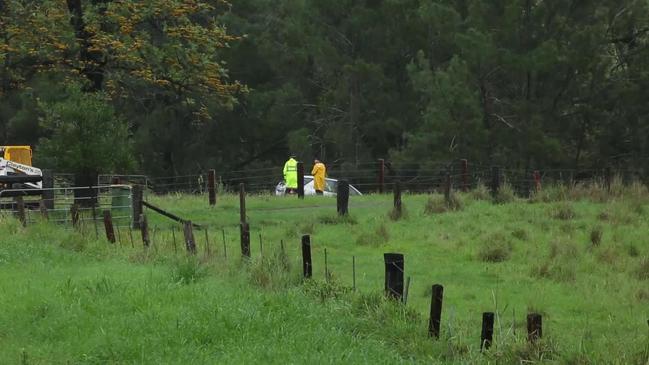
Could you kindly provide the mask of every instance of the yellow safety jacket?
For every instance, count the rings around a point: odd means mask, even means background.
[[[284,167],[283,172],[286,188],[297,189],[298,182],[297,171],[297,161],[291,157],[285,164]]]
[[[325,186],[326,168],[324,164],[320,162],[320,163],[315,164],[313,168],[311,173],[314,177],[314,189],[318,191],[323,191],[325,190]]]

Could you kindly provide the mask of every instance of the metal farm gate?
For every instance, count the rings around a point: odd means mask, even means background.
[[[132,196],[132,187],[128,185],[99,185],[101,186],[81,187],[58,186],[54,188],[40,189],[38,195],[25,194],[25,189],[7,189],[0,191],[0,216],[13,216],[21,220],[25,224],[32,224],[41,219],[47,219],[48,221],[69,226],[78,225],[94,224],[103,220],[104,212],[108,210],[111,214],[114,226],[127,227],[133,223]]]

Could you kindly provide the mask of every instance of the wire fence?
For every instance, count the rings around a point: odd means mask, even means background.
[[[327,166],[327,177],[336,180],[347,180],[355,189],[364,194],[390,190],[392,184],[399,182],[404,191],[421,193],[441,191],[449,181],[454,189],[471,190],[483,185],[490,186],[495,178],[494,167],[481,164],[473,164],[465,159],[428,163],[424,165],[391,163],[382,161],[358,164],[332,164]],[[500,183],[509,185],[519,195],[526,196],[533,191],[536,183],[534,175],[537,171],[542,184],[559,184],[570,185],[596,183],[603,183],[607,179],[617,177],[622,183],[629,184],[634,181],[646,183],[649,179],[649,170],[621,168],[613,169],[539,169],[502,167],[497,170]],[[193,194],[202,194],[208,190],[208,172],[178,176],[112,175],[100,175],[99,185],[114,183],[138,184],[146,187],[148,191],[157,194],[184,193]],[[256,193],[281,194],[279,184],[283,181],[282,166],[277,167],[231,171],[216,171],[216,183],[218,191],[237,191],[240,184],[244,184],[247,192]],[[305,166],[305,174],[307,182],[311,182],[309,166]],[[329,189],[335,194],[335,181]]]

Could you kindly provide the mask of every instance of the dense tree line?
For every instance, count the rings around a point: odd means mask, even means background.
[[[0,134],[3,144],[34,144],[38,166],[87,172],[140,170],[153,175],[181,174],[212,168],[223,170],[278,166],[291,151],[306,161],[320,155],[325,162],[353,165],[381,158],[424,168],[433,161],[467,158],[474,162],[524,168],[560,167],[582,169],[610,166],[649,166],[649,3],[645,0],[279,0],[241,0],[234,2],[187,0],[0,0]]]

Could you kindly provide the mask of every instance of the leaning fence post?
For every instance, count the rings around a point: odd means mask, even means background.
[[[349,183],[345,180],[339,180],[337,188],[337,211],[339,215],[343,216],[348,214],[349,190]]]
[[[496,166],[493,166],[491,170],[492,178],[491,187],[491,191],[492,197],[496,197],[499,191],[501,183],[501,176],[500,167]]]
[[[303,199],[304,197],[304,165],[302,162],[298,162],[297,165],[297,195],[299,199]]]
[[[429,327],[428,332],[430,337],[439,338],[440,333],[441,317],[442,306],[443,298],[443,285],[436,284],[432,286],[431,306],[430,309]]]
[[[402,300],[404,288],[404,258],[403,254],[397,253],[384,253],[385,273],[385,293],[388,298],[392,298],[398,300]]]
[[[492,312],[484,312],[482,318],[481,344],[480,345],[481,351],[484,349],[489,349],[492,343],[493,339],[494,314],[493,312]]]
[[[143,203],[142,205],[143,197],[143,190],[142,185],[137,184],[132,186],[132,214],[133,220],[132,224],[134,229],[138,229],[141,228],[140,223],[140,217],[143,212]]]
[[[22,196],[16,196],[14,199],[16,207],[16,214],[19,220],[23,226],[26,226],[26,215],[24,201]]]
[[[385,160],[383,159],[379,159],[378,181],[379,193],[384,193],[385,187],[384,182],[385,184]]]
[[[542,337],[542,318],[541,314],[535,313],[531,313],[527,315],[527,323],[528,341],[533,343],[534,342]]]
[[[193,255],[196,254],[196,247],[195,240],[193,232],[193,226],[191,221],[185,221],[184,224],[184,236],[186,245],[186,249],[188,253]]]
[[[303,263],[303,278],[312,278],[312,269],[311,248],[310,235],[303,235],[301,242],[302,253]]]
[[[208,193],[209,205],[213,207],[216,203],[216,181],[215,170],[212,169],[208,171]]]
[[[111,211],[109,210],[104,210],[103,213],[103,218],[106,235],[107,238],[110,243],[115,243],[116,239],[115,238],[115,234],[112,220]]]
[[[468,164],[468,160],[466,159],[462,159],[460,160],[462,179],[462,191],[467,192],[469,188],[469,183]]]

